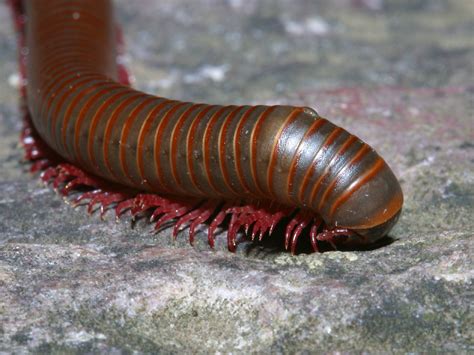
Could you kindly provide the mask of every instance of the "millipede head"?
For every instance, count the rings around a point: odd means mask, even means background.
[[[372,243],[387,235],[396,223],[400,215],[403,202],[403,194],[399,182],[387,164],[382,159],[382,166],[374,176],[363,184],[355,191],[334,210],[331,219],[326,220],[327,224],[342,228],[346,228],[356,233],[360,243]]]

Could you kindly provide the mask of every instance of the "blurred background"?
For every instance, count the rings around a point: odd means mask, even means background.
[[[304,0],[204,0],[200,1],[166,0],[159,1],[143,0],[138,3],[121,0],[117,2],[117,18],[123,23],[133,70],[139,86],[148,91],[159,92],[164,95],[201,101],[242,102],[272,99],[277,95],[292,97],[305,89],[329,88],[353,86],[374,87],[386,86],[421,87],[448,87],[472,84],[474,48],[474,2],[470,0],[339,0],[324,1]]]

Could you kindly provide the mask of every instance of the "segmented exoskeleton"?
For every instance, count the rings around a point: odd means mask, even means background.
[[[351,235],[353,240],[372,241],[384,236],[397,220],[404,199],[398,181],[384,160],[370,147],[359,139],[321,117],[311,108],[279,105],[275,106],[226,106],[184,102],[149,95],[128,87],[122,65],[117,64],[117,33],[112,16],[111,2],[103,0],[70,0],[26,1],[12,0],[22,45],[21,69],[27,80],[25,96],[27,112],[37,133],[50,149],[70,164],[45,163],[40,168],[50,167],[43,175],[44,180],[53,179],[56,186],[66,182],[65,192],[80,184],[97,188],[77,198],[76,202],[88,199],[105,207],[118,202],[118,213],[129,207],[134,215],[155,206],[153,217],[162,217],[160,222],[178,217],[177,228],[186,222],[191,223],[191,233],[199,223],[211,219],[210,242],[214,228],[223,221],[226,214],[232,214],[229,230],[229,248],[235,248],[235,235],[241,226],[252,230],[252,235],[269,233],[284,215],[294,215],[287,228],[286,244],[291,243],[293,251],[302,228],[310,227],[313,246],[317,250],[317,239],[335,242],[340,235]],[[144,193],[132,198],[115,186],[121,185]],[[115,189],[109,193],[104,181],[111,181]]]

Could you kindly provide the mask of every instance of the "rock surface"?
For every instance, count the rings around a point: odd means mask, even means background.
[[[106,221],[87,215],[84,208],[72,209],[28,172],[17,143],[20,125],[16,104],[16,46],[6,5],[0,3],[0,74],[3,78],[0,93],[0,351],[136,352],[361,352],[474,352],[473,280],[474,224],[474,165],[473,4],[470,0],[421,1],[320,1],[210,0],[193,1],[175,0],[129,2],[120,0],[117,4],[117,16],[124,25],[130,60],[139,88],[165,96],[219,102],[283,102],[316,107],[318,112],[363,138],[381,153],[401,179],[406,199],[403,215],[390,238],[373,250],[291,255],[281,250],[281,243],[241,244],[236,255],[226,251],[224,238],[219,239],[215,250],[208,250],[203,232],[193,249],[186,241],[186,231],[173,243],[169,230],[154,235],[142,220],[133,226],[125,219],[116,224],[110,213]]]

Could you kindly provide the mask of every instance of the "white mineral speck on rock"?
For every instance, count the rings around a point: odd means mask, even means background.
[[[10,74],[8,78],[8,83],[11,87],[18,88],[20,84],[20,78],[18,73],[12,73],[14,74]]]
[[[302,35],[306,34],[319,35],[326,35],[329,31],[329,25],[322,19],[318,17],[311,17],[313,18],[308,18],[302,21],[284,21],[285,30],[289,33],[295,35]]]
[[[184,78],[184,82],[189,83],[195,83],[199,82],[203,80],[209,79],[215,82],[220,82],[224,80],[226,73],[229,69],[228,65],[224,64],[224,65],[215,66],[209,65],[204,65],[194,73],[185,75]]]

